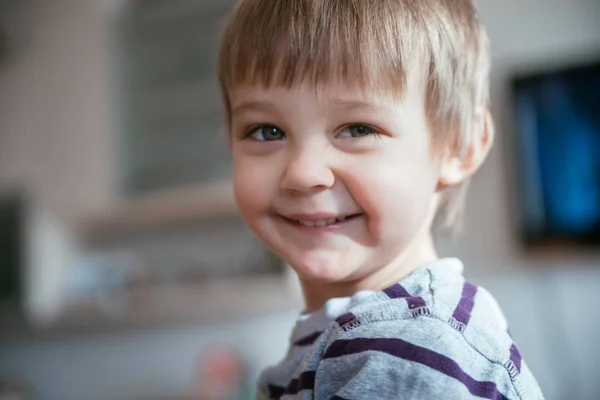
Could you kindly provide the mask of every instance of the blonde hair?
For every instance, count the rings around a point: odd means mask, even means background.
[[[432,145],[437,148],[440,143],[451,146],[459,156],[465,157],[473,135],[483,132],[486,113],[489,107],[489,77],[490,61],[488,40],[472,0],[239,0],[224,27],[219,50],[218,70],[223,99],[225,124],[229,124],[230,116],[229,88],[241,84],[290,87],[302,83],[320,86],[336,81],[346,84],[351,82],[362,88],[382,91],[401,96],[406,87],[408,72],[417,67],[426,80],[426,107],[434,135]],[[443,190],[435,224],[439,228],[452,230],[461,219],[467,182]]]

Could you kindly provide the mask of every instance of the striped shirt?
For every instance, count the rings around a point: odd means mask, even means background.
[[[262,372],[259,384],[258,399],[512,399],[531,400],[544,399],[539,386],[522,358],[507,329],[506,321],[495,300],[486,290],[466,282],[462,276],[462,263],[455,259],[442,259],[421,267],[399,283],[379,292],[369,291],[359,292],[352,297],[329,300],[321,310],[299,318],[293,331],[289,352],[279,364]]]

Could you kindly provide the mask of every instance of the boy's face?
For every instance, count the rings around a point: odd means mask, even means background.
[[[231,127],[235,193],[241,214],[252,231],[270,248],[292,266],[302,279],[319,283],[348,282],[364,278],[398,259],[414,242],[428,220],[437,185],[439,167],[430,150],[430,133],[426,117],[424,91],[417,80],[413,79],[401,100],[339,86],[328,86],[317,92],[313,87],[300,86],[289,89],[278,87],[267,89],[257,86],[236,87],[229,91],[232,109]]]

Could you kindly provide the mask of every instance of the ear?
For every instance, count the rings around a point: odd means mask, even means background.
[[[468,147],[466,157],[460,157],[453,148],[446,151],[441,163],[439,182],[439,189],[456,185],[467,179],[477,171],[487,156],[493,142],[494,136],[494,130],[493,121],[489,110],[486,110],[483,123],[483,130],[478,123],[479,128],[471,137]]]

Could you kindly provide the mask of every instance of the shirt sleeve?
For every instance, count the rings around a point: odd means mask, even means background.
[[[440,321],[429,319],[406,322],[399,321],[384,321],[357,327],[347,332],[342,331],[331,340],[316,371],[314,399],[439,399],[443,398],[478,399],[519,399],[507,370],[501,363],[492,362],[467,344],[462,335]]]

